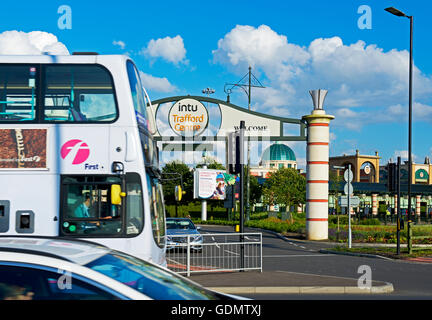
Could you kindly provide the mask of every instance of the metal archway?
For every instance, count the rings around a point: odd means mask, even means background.
[[[245,138],[255,141],[261,141],[265,140],[276,141],[306,141],[306,123],[303,119],[298,119],[279,117],[252,111],[222,100],[201,96],[188,96],[176,96],[155,100],[148,106],[151,110],[152,119],[148,119],[152,121],[156,130],[154,136],[156,140],[165,142],[182,141],[185,143],[190,143],[195,142],[201,144],[207,142],[225,141],[228,132],[232,132],[237,131],[241,120],[245,121],[247,128]],[[162,104],[168,103],[172,103],[172,107],[185,99],[190,99],[200,102],[207,102],[215,104],[219,107],[221,114],[221,123],[216,135],[210,136],[201,135],[197,136],[183,136],[174,134],[168,135],[162,135],[156,125],[156,119],[159,108]],[[298,135],[284,135],[284,124],[298,125]]]

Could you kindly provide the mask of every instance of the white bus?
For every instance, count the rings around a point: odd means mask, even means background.
[[[149,123],[146,103],[148,97],[141,84],[138,71],[133,62],[125,55],[98,55],[94,53],[82,53],[68,56],[0,56],[0,235],[31,235],[84,238],[165,266],[165,212],[159,167],[158,150],[152,136],[154,126]]]

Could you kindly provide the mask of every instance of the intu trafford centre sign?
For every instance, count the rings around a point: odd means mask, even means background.
[[[158,126],[154,135],[156,140],[166,142],[182,140],[181,141],[199,142],[226,141],[228,133],[237,131],[241,120],[245,122],[246,127],[245,132],[245,139],[261,141],[263,140],[278,141],[306,141],[306,123],[301,119],[295,119],[280,117],[249,110],[222,100],[198,96],[174,96],[153,101],[148,107],[151,109],[150,115],[152,115],[150,121],[157,125],[156,117],[159,107],[163,105],[171,103],[167,119],[158,119],[169,124],[174,134],[169,135],[160,133]],[[210,136],[203,135],[209,125],[210,117],[206,104],[211,103],[219,108],[220,114],[220,124],[216,133]],[[284,135],[284,127],[285,123],[298,128],[296,130],[297,135]]]
[[[184,136],[196,136],[201,134],[207,128],[209,117],[207,108],[199,101],[194,99],[186,98],[175,102],[170,109],[168,117],[169,123],[171,128],[177,135]]]

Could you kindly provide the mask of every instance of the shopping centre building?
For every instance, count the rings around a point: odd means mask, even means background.
[[[295,155],[292,149],[285,144],[276,142],[264,150],[258,167],[251,167],[251,174],[259,178],[267,178],[270,172],[274,172],[281,168],[292,168],[297,169],[297,163]]]
[[[354,195],[359,197],[360,201],[359,207],[352,209],[356,212],[366,213],[371,213],[372,215],[385,214],[387,209],[393,214],[395,206],[397,203],[397,195],[389,193],[387,187],[387,163],[380,163],[381,158],[378,152],[373,155],[361,155],[357,149],[354,155],[344,155],[329,158],[330,179],[329,186],[329,213],[340,212],[340,208],[338,205],[338,197],[343,194],[343,187],[345,183],[342,170],[333,168],[336,166],[346,166],[351,163],[353,175],[353,191]],[[407,185],[410,178],[412,186],[411,190],[412,206],[415,213],[418,217],[426,217],[431,212],[432,206],[432,166],[428,157],[426,157],[424,163],[412,163],[412,176],[408,178],[408,160],[401,164],[401,209],[407,209],[408,205]],[[405,210],[401,211],[405,214]]]
[[[343,170],[334,168],[350,164],[353,172],[353,183],[354,195],[359,197],[360,203],[359,207],[352,208],[352,212],[376,215],[385,214],[388,208],[393,215],[397,198],[396,194],[390,194],[387,189],[387,163],[382,163],[378,150],[372,155],[363,155],[357,149],[355,154],[329,157],[329,215],[343,212],[338,203],[339,196],[343,195],[343,187],[345,183],[343,179]],[[432,211],[432,166],[428,157],[426,157],[424,163],[413,163],[411,180],[412,186],[412,208],[418,216],[425,217]],[[263,151],[258,167],[251,167],[251,175],[255,175],[262,184],[270,173],[282,168],[293,168],[304,174],[303,170],[298,168],[295,154],[290,147],[282,143],[275,143]],[[401,208],[405,210],[408,206],[407,186],[408,178],[408,164],[406,160],[401,167]]]

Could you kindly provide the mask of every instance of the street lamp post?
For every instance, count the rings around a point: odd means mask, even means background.
[[[201,219],[202,221],[206,221],[207,219],[207,202],[206,200],[202,200]],[[208,98],[210,96],[208,95],[215,93],[215,90],[211,88],[207,87],[207,88],[202,90],[202,93],[207,95]],[[202,154],[203,162],[203,169],[207,169],[206,156],[206,152],[205,150]],[[208,108],[208,102],[207,104],[207,110]]]
[[[353,176],[352,178],[351,164],[348,164],[348,167],[344,166],[333,166],[333,169],[347,169],[344,173],[344,177],[347,183],[347,196],[346,194],[347,199],[347,203],[348,221],[348,248],[352,248],[352,238],[351,217],[351,208],[350,201],[351,193],[354,190],[350,190],[350,187],[351,183]],[[338,225],[339,227],[339,222]]]
[[[408,228],[407,232],[408,236],[407,238],[408,246],[408,253],[411,254],[412,252],[412,239],[410,235],[411,221],[411,195],[412,173],[412,81],[413,59],[413,16],[408,16],[401,11],[393,7],[391,7],[384,9],[388,12],[399,17],[405,17],[410,19],[410,43],[409,78],[409,127],[408,150]]]
[[[207,95],[208,96],[211,94],[215,93],[215,90],[211,88],[207,87],[209,88],[206,88],[202,90],[202,93]]]
[[[242,88],[248,97],[248,110],[251,110],[251,87],[261,88],[265,88],[259,81],[251,72],[251,66],[248,67],[248,72],[240,81],[235,84],[227,83],[225,84],[224,91],[228,94],[227,98],[227,102],[230,102],[229,96],[232,91],[233,87],[238,87]],[[246,221],[248,221],[250,217],[250,158],[250,137],[248,137],[247,144],[247,160],[246,193]],[[247,84],[243,83],[247,76],[248,82]],[[225,89],[227,85],[233,85],[229,89]],[[256,82],[256,84],[252,86],[252,81]],[[245,89],[246,86],[248,90]]]

